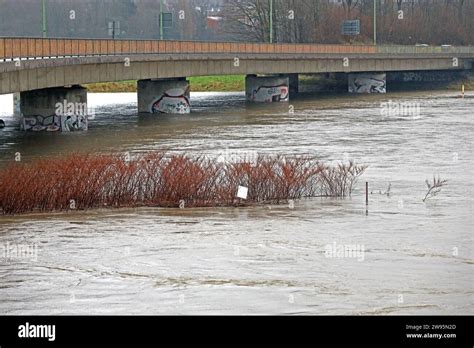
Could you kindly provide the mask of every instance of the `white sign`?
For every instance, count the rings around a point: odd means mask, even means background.
[[[243,199],[247,199],[248,192],[248,188],[243,186],[239,186],[237,194],[237,197]]]

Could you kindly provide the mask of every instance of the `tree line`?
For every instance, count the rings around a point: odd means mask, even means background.
[[[373,39],[374,0],[163,0],[162,10],[171,14],[173,23],[164,29],[164,39],[240,41],[266,42],[270,41],[270,22],[273,21],[273,42],[298,43],[371,43]],[[377,28],[378,42],[384,44],[472,45],[474,40],[474,0],[376,0]],[[160,39],[160,0],[46,0],[46,32],[49,37],[93,38],[107,38],[111,36],[110,25],[115,22],[114,34],[116,38],[145,39]],[[20,36],[39,37],[43,36],[43,25],[42,0],[0,0],[0,37]],[[342,21],[357,18],[361,25],[360,35],[346,36],[341,33]],[[270,16],[270,3],[273,3],[273,17]]]
[[[371,43],[373,39],[374,0],[273,0],[273,37],[276,42],[303,43]],[[440,45],[445,44],[472,45],[474,40],[474,1],[468,0],[376,0],[377,32],[378,42],[388,44],[425,44]],[[253,41],[270,41],[270,0],[244,0],[234,1],[228,0],[225,5],[226,31],[241,39]],[[360,36],[343,36],[341,28],[343,20],[356,20],[360,20],[361,28]]]

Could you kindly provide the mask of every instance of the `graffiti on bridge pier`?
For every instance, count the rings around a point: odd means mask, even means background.
[[[21,126],[23,130],[28,131],[39,132],[43,131],[50,132],[63,132],[86,131],[88,130],[88,117],[84,115],[54,115],[45,117],[39,115],[35,116],[26,116],[22,117]]]
[[[182,88],[177,88],[166,90],[163,95],[158,98],[152,103],[151,108],[151,113],[159,113],[182,114],[186,114],[190,113],[190,103],[188,95],[189,95],[189,85],[186,89]]]
[[[287,85],[282,84],[277,86],[261,86],[254,90],[247,96],[249,101],[258,102],[264,102],[268,103],[273,102],[287,101],[289,98],[289,89]]]
[[[349,93],[386,93],[386,74],[349,74]]]

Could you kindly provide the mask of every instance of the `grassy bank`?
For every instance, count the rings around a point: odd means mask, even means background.
[[[327,93],[339,92],[347,90],[347,81],[328,78],[321,74],[316,74],[312,75],[299,75],[299,85],[300,91],[306,92]]]
[[[219,92],[224,92],[245,91],[245,76],[241,75],[227,75],[225,76],[211,76],[193,77],[189,78],[191,85],[192,91],[199,92],[208,91]]]
[[[207,91],[220,92],[224,92],[245,91],[245,76],[241,75],[225,75],[223,76],[212,76],[190,77],[189,80],[191,84],[191,90],[195,92],[203,92]],[[124,81],[122,82],[115,82],[105,83],[89,84],[85,86],[89,92],[96,93],[132,92],[137,92],[136,81]]]
[[[94,93],[108,93],[131,92],[136,92],[137,90],[136,81],[124,81],[120,82],[115,82],[103,83],[89,84],[85,85],[88,91]]]
[[[225,75],[223,76],[211,76],[189,77],[192,92],[236,92],[245,90],[245,75]],[[343,91],[347,89],[347,82],[343,80],[328,79],[322,75],[300,75],[300,86],[303,90],[307,89],[313,92],[330,92]],[[103,83],[91,84],[85,85],[89,92],[96,93],[133,92],[137,92],[136,81],[130,81]],[[471,76],[467,76],[461,81],[457,81],[449,83],[432,84],[428,84],[422,89],[447,90],[460,91],[463,83],[466,91],[474,91],[474,78]],[[410,88],[407,84],[405,88]],[[418,89],[414,85],[413,89]]]
[[[450,83],[447,88],[448,89],[450,90],[461,91],[461,87],[464,83],[465,91],[468,92],[474,91],[474,80],[468,79],[466,79],[462,81],[458,81]]]

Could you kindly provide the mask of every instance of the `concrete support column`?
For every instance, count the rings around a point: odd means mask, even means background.
[[[190,85],[186,78],[179,78],[177,79],[168,79],[142,80],[138,81],[138,109],[139,113],[154,113],[177,114],[189,114],[191,110],[190,103]]]
[[[289,90],[290,96],[293,96],[299,93],[299,74],[290,74],[288,75],[289,79]]]
[[[290,80],[288,76],[284,77],[278,76],[262,76],[248,75],[246,78],[246,97],[247,101],[259,103],[282,102],[289,100],[289,92]]]
[[[13,114],[15,118],[19,118],[21,115],[21,108],[20,99],[21,101],[20,93],[14,93],[13,96]]]
[[[21,92],[20,97],[21,123],[23,130],[30,131],[60,131],[64,132],[81,131],[86,131],[88,128],[87,105],[87,89],[80,86],[74,86],[70,87],[65,87],[44,89]]]
[[[386,93],[386,73],[350,73],[348,79],[348,87],[349,93]]]

